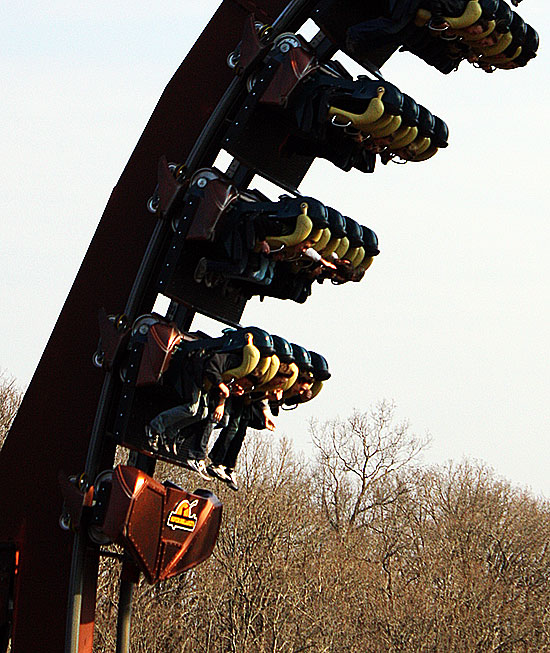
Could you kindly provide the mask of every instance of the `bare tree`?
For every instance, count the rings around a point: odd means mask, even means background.
[[[14,378],[7,376],[5,372],[0,371],[0,449],[3,444],[22,400],[22,392],[18,386]]]
[[[335,530],[342,531],[365,524],[369,514],[375,507],[385,506],[395,501],[408,488],[401,482],[398,472],[413,462],[428,443],[428,439],[411,434],[407,423],[394,424],[394,404],[381,402],[373,411],[361,413],[356,411],[346,420],[339,419],[319,424],[313,421],[309,427],[316,451],[316,472],[317,488],[326,517]]]

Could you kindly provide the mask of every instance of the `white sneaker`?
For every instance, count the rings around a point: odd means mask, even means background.
[[[199,259],[194,272],[194,280],[198,283],[202,282],[208,270],[207,259],[203,257]]]
[[[185,464],[189,469],[198,473],[200,477],[204,480],[211,481],[211,478],[206,469],[206,465],[204,460],[192,459],[188,459]]]
[[[229,480],[229,476],[227,474],[223,465],[211,465],[213,464],[207,466],[207,472],[213,477],[226,482]]]
[[[237,482],[237,476],[236,472],[232,469],[225,467],[225,471],[227,478],[226,482],[229,487],[234,491],[238,491],[239,488]]]
[[[156,453],[159,449],[159,445],[161,441],[161,435],[153,429],[150,425],[146,425],[145,430],[146,435],[148,444],[151,450]]]

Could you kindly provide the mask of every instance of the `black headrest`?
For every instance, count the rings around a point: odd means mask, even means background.
[[[305,348],[295,344],[296,343],[291,343],[292,351],[294,356],[295,362],[298,367],[300,371],[306,371],[313,372],[313,367],[310,355],[308,351]]]
[[[348,238],[350,247],[359,247],[363,246],[363,234],[361,225],[360,225],[352,219],[348,217],[345,217],[346,229],[346,237]]]
[[[504,0],[500,0],[498,8],[495,14],[496,26],[496,30],[500,33],[505,33],[510,30],[512,24],[513,18],[514,13],[509,6]]]
[[[531,53],[535,54],[538,50],[540,41],[539,36],[536,30],[531,26],[527,24],[526,27],[526,36],[524,42],[524,47],[528,49]]]
[[[408,95],[403,94],[403,107],[402,120],[404,125],[411,127],[418,125],[420,111],[418,105],[413,98]]]
[[[439,148],[444,148],[448,146],[448,142],[449,130],[447,124],[441,119],[437,116],[434,116],[435,125],[434,130],[434,135],[432,139],[433,143]]]
[[[419,104],[419,131],[422,136],[426,137],[430,137],[434,136],[435,121],[434,117],[426,108]]]
[[[311,218],[315,229],[322,229],[329,226],[328,217],[328,212],[326,206],[317,199],[310,197],[300,197],[301,202],[306,202],[308,205],[307,215]]]
[[[291,363],[295,361],[293,351],[290,343],[283,338],[276,335],[271,335],[274,347],[274,352],[282,363]]]
[[[356,100],[371,99],[377,96],[378,87],[384,87],[384,93],[382,100],[386,113],[394,115],[400,115],[402,110],[403,100],[403,95],[397,87],[390,83],[384,80],[372,80],[365,77],[359,77],[356,83],[351,97]]]
[[[527,25],[526,34],[524,42],[522,45],[522,50],[519,56],[514,59],[513,63],[518,66],[521,67],[525,66],[530,60],[537,56],[536,52],[537,52],[539,45],[539,34],[529,25]]]
[[[466,10],[468,4],[468,0],[439,0],[437,3],[443,16],[456,17],[462,16]],[[421,4],[432,10],[433,6],[432,2],[424,0]]]
[[[308,204],[307,214],[312,220],[314,228],[321,229],[329,226],[328,219],[328,213],[326,207],[317,199],[310,197],[295,197],[283,196],[280,200],[280,208],[277,215],[278,218],[295,217],[302,212],[301,206],[304,202]]]
[[[527,35],[527,25],[521,17],[517,13],[513,12],[513,18],[512,23],[509,30],[512,35],[514,39],[519,45],[523,45]]]
[[[367,227],[363,226],[363,237],[364,247],[367,255],[373,256],[379,254],[378,244],[378,239],[376,233],[371,229]]]
[[[339,238],[343,238],[346,234],[346,226],[344,218],[340,212],[331,207],[327,207],[328,211],[329,226],[332,237]]]
[[[246,334],[251,333],[253,337],[253,342],[255,346],[260,352],[261,356],[271,356],[274,352],[273,345],[273,341],[269,333],[258,327],[252,326],[253,327],[242,328],[226,331],[223,337],[221,351],[228,352],[240,349],[246,345]]]
[[[316,380],[323,381],[328,380],[331,376],[329,369],[328,364],[325,358],[321,355],[313,351],[309,351],[310,356],[313,369],[313,375]]]
[[[498,10],[499,4],[499,0],[478,0],[480,5],[482,9],[482,13],[483,17],[488,18],[489,20],[493,20]]]

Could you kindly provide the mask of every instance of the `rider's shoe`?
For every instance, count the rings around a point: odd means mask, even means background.
[[[186,459],[185,466],[199,474],[200,477],[204,480],[211,481],[211,478],[207,471],[205,461],[197,459]]]
[[[213,465],[211,464],[206,467],[208,473],[213,477],[224,482],[228,482],[229,478],[228,474],[227,474],[224,465]]]
[[[226,482],[229,487],[234,491],[238,491],[239,488],[237,482],[237,477],[236,472],[232,469],[226,467],[225,470],[227,476],[227,480]]]
[[[196,282],[198,283],[202,282],[207,272],[208,268],[207,259],[203,257],[198,262],[195,269],[193,277]]]
[[[152,451],[157,452],[162,439],[160,434],[153,429],[150,425],[146,425],[145,429],[147,440],[149,446]]]

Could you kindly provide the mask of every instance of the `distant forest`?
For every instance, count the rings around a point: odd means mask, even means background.
[[[186,574],[152,586],[141,580],[133,600],[132,653],[204,653],[395,652],[537,652],[550,650],[550,504],[511,485],[482,464],[467,462],[434,466],[421,465],[417,458],[427,442],[413,435],[406,424],[395,424],[392,405],[382,403],[369,412],[352,414],[348,419],[310,425],[315,454],[310,460],[298,455],[288,439],[250,432],[239,468],[240,488],[237,494],[221,484],[210,484],[223,503],[223,521],[218,541],[211,559]],[[100,572],[94,652],[115,651],[119,561],[104,558]],[[157,479],[169,478],[192,491],[201,480],[173,466],[158,465]],[[13,383],[9,394],[2,383],[1,412],[12,411],[0,424],[0,444],[13,415]]]
[[[142,581],[135,596],[132,635],[132,652],[274,653],[328,652],[514,652],[550,650],[550,504],[512,486],[483,465],[465,462],[440,466],[419,466],[415,459],[426,443],[411,434],[406,424],[394,425],[392,407],[383,403],[368,413],[354,414],[347,420],[311,425],[315,454],[313,461],[298,457],[290,441],[251,432],[239,470],[241,488],[237,494],[219,484],[213,488],[225,506],[220,535],[212,557],[190,573],[152,587]],[[113,651],[118,564],[105,561],[100,581],[96,651]],[[192,490],[201,483],[180,470],[165,467],[158,472]]]

